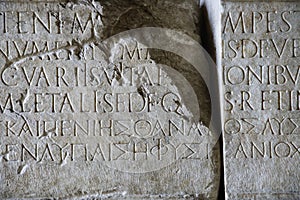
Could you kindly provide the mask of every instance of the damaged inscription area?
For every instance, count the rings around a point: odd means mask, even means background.
[[[196,94],[188,81],[180,73],[168,66],[155,63],[151,58],[148,49],[141,44],[131,39],[127,39],[118,42],[109,52],[104,52],[93,43],[89,44],[91,57],[86,60],[64,60],[58,61],[33,59],[29,56],[20,61],[3,68],[1,75],[0,119],[1,139],[1,162],[16,162],[21,164],[16,173],[21,174],[25,172],[29,164],[37,163],[43,164],[51,163],[63,166],[69,162],[99,162],[119,170],[131,172],[144,172],[156,170],[166,166],[179,159],[201,159],[207,157],[209,147],[204,138],[209,136],[209,130],[199,121],[200,117],[199,103]]]
[[[81,0],[77,1],[44,2],[38,1],[28,3],[0,1],[0,184],[0,199],[25,198],[95,198],[125,197],[137,194],[136,199],[145,198],[195,198],[213,187],[211,182],[214,177],[215,162],[210,151],[212,134],[207,127],[209,123],[206,110],[201,98],[208,92],[203,91],[198,81],[201,77],[196,71],[190,79],[193,67],[185,67],[172,56],[156,58],[149,48],[138,39],[131,37],[114,40],[113,45],[108,48],[105,43],[108,39],[104,39],[122,31],[119,27],[123,22],[126,13],[117,11],[121,6],[107,6],[107,2]],[[190,8],[189,3],[182,3],[178,6],[183,13]],[[166,13],[169,17],[161,24],[171,24],[176,18]],[[162,4],[169,10],[172,2]],[[155,15],[160,16],[160,11],[154,11]],[[183,21],[190,21],[190,15]],[[183,22],[188,28],[190,24]],[[173,175],[177,176],[173,182]],[[178,12],[172,9],[173,14]]]

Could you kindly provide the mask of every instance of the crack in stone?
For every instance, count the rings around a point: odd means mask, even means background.
[[[89,38],[80,42],[79,42],[74,39],[72,41],[72,45],[66,45],[59,48],[55,48],[51,50],[47,51],[39,52],[18,57],[11,59],[12,60],[6,59],[6,62],[3,68],[1,73],[3,73],[5,70],[6,69],[13,65],[17,65],[15,66],[18,67],[17,64],[19,64],[26,61],[27,60],[34,57],[47,56],[50,54],[55,54],[62,50],[66,50],[70,52],[72,52],[80,58],[82,58],[82,52],[85,46],[88,45],[94,44],[97,46],[100,39],[96,36],[94,35]]]
[[[97,26],[93,25],[91,31],[91,35],[92,36],[87,39],[80,42],[75,39],[72,40],[72,45],[66,45],[59,48],[55,48],[48,51],[43,51],[25,55],[17,57],[12,59],[8,59],[4,53],[4,52],[0,51],[0,52],[3,56],[5,60],[5,64],[2,70],[2,72],[6,69],[13,65],[15,65],[23,62],[29,58],[44,56],[48,56],[50,54],[55,54],[62,50],[66,50],[70,52],[74,52],[77,56],[81,58],[82,56],[82,52],[85,46],[89,45],[94,43],[97,47],[100,40],[101,41],[100,37],[101,36],[97,35],[96,27]],[[79,4],[77,5],[83,5],[91,10],[96,12],[101,18],[102,16],[102,12],[96,6],[94,1],[87,0],[83,0],[77,1],[78,0],[74,0],[72,1],[67,3]]]

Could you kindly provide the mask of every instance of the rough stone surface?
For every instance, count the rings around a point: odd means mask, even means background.
[[[300,18],[299,1],[284,2],[276,1],[267,2],[255,1],[223,1],[222,31],[223,37],[222,47],[223,51],[222,55],[223,59],[222,70],[223,75],[224,141],[225,183],[227,199],[300,199],[300,172],[299,165],[300,155],[299,148],[300,142],[299,138],[300,126],[300,93],[299,88],[300,84],[300,68],[299,64],[300,58],[300,31],[299,22]]]
[[[187,61],[172,53],[159,50],[152,50],[130,37],[120,38],[108,49],[104,48],[103,41],[125,30],[148,26],[171,28],[185,33],[200,42],[199,15],[199,8],[196,1],[83,1],[0,1],[0,56],[1,72],[0,91],[0,199],[45,198],[81,199],[217,199],[220,174],[220,162],[218,146],[212,149],[202,139],[210,136],[209,126],[211,114],[211,101],[203,78]]]

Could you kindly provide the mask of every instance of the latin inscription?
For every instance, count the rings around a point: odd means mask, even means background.
[[[75,7],[69,12],[61,12],[55,8],[53,11],[41,12],[23,10],[9,11],[0,11],[0,30],[1,34],[0,49],[0,58],[2,62],[0,77],[0,88],[1,92],[0,103],[0,149],[2,162],[9,164],[16,163],[54,164],[65,165],[71,162],[99,162],[114,163],[123,162],[118,165],[130,168],[133,162],[137,162],[137,166],[146,161],[156,169],[162,161],[164,166],[179,159],[207,159],[209,152],[209,144],[202,139],[210,136],[209,130],[199,120],[199,104],[193,90],[189,98],[183,95],[180,83],[190,84],[185,78],[173,69],[156,63],[152,60],[148,49],[137,41],[129,39],[115,43],[109,59],[106,52],[101,49],[99,43],[95,41],[102,30],[101,12],[96,9],[83,11]],[[66,7],[73,6],[70,2]],[[18,35],[17,39],[11,35]],[[173,76],[168,75],[170,70]],[[179,77],[173,77],[177,73]]]
[[[156,3],[138,0],[132,8],[132,2],[118,1],[89,1],[39,0],[29,1],[1,0],[0,8],[0,199],[59,198],[63,199],[110,198],[160,198],[216,198],[219,179],[219,153],[214,145],[220,133],[210,131],[207,125],[213,129],[215,125],[209,124],[209,117],[216,118],[211,112],[211,105],[209,98],[207,81],[201,77],[201,71],[182,48],[172,48],[173,42],[184,47],[199,47],[199,30],[197,26],[199,19],[199,5],[192,1],[185,1],[183,6],[170,1]],[[150,23],[159,27],[134,29]],[[187,35],[180,34],[182,30],[198,41],[189,40]],[[198,64],[202,64],[202,55],[199,60]],[[158,48],[153,48],[155,44],[160,44]],[[121,32],[132,28],[129,32]]]
[[[245,136],[253,137],[253,135],[278,136],[296,136],[299,132],[300,91],[299,90],[300,73],[299,56],[300,58],[299,24],[293,23],[299,19],[299,10],[295,9],[273,10],[255,10],[255,11],[239,9],[240,10],[227,10],[223,17],[223,25],[222,29],[223,37],[223,74],[224,96],[224,108],[226,115],[223,127],[226,134],[231,137],[235,137],[241,134]],[[253,151],[246,153],[243,142],[239,145],[235,147],[236,153],[230,157],[238,158],[237,154],[242,154],[246,158],[253,158]],[[297,140],[293,142],[283,143],[279,142],[280,146],[285,145],[289,149],[293,148],[297,150],[299,145]],[[278,148],[274,143],[272,147],[275,156],[280,154],[282,148]],[[256,141],[252,141],[250,146],[257,150],[255,145]],[[297,157],[300,155],[294,152],[293,157]],[[273,158],[269,152],[269,158]],[[279,158],[283,156],[277,156]]]
[[[298,199],[299,189],[298,185],[299,179],[299,170],[296,166],[300,158],[300,142],[299,138],[300,126],[300,47],[299,23],[300,15],[298,1],[273,1],[268,3],[256,1],[223,1],[224,11],[222,19],[222,64],[223,106],[224,116],[223,120],[224,148],[226,195],[228,199]]]
[[[224,58],[223,67],[224,103],[225,119],[223,127],[226,137],[236,137],[241,134],[243,137],[264,136],[271,136],[288,137],[297,136],[299,132],[300,118],[299,114],[300,108],[300,92],[299,88],[300,78],[300,70],[299,59],[300,53],[299,28],[299,24],[295,23],[299,18],[299,10],[295,9],[275,10],[240,10],[228,10],[223,14],[222,31],[224,40],[222,41],[223,49],[222,57]],[[236,158],[242,157],[236,155],[244,155],[244,158],[255,158],[253,148],[263,157],[268,153],[264,150],[267,143],[270,150],[267,157],[272,158],[276,157],[282,148],[277,148],[276,144],[285,145],[285,149],[298,149],[298,141],[283,143],[280,137],[278,142],[271,145],[272,141],[266,142],[259,151],[256,147],[257,142],[252,140],[250,144],[245,144],[241,141],[238,146],[232,147],[237,151],[229,157]],[[294,152],[293,156],[278,156],[276,158],[286,157],[295,158],[300,155]]]
[[[0,18],[1,22],[0,31],[1,34],[39,34],[44,33],[49,34],[56,34],[60,35],[65,34],[73,34],[80,33],[91,32],[91,29],[95,29],[96,26],[101,24],[102,22],[100,13],[93,11],[91,11],[84,13],[81,11],[69,13],[57,11],[40,12],[24,10],[17,10],[15,11],[0,11]],[[66,20],[71,20],[67,24]]]
[[[150,158],[160,160],[166,154],[174,160],[181,158],[192,159],[200,159],[201,156],[193,156],[200,150],[194,146],[198,145],[208,153],[205,144],[193,142],[195,137],[208,136],[209,132],[199,121],[191,121],[191,114],[185,106],[179,91],[175,88],[169,88],[165,86],[171,83],[171,79],[162,67],[156,65],[149,57],[147,49],[139,48],[139,43],[133,42],[129,44],[117,45],[120,52],[117,56],[118,63],[105,63],[98,51],[97,60],[84,61],[80,64],[74,64],[73,59],[60,61],[57,65],[53,60],[45,61],[40,61],[29,59],[17,64],[4,68],[1,74],[2,95],[0,101],[0,110],[2,117],[0,124],[3,141],[15,141],[11,143],[2,142],[1,147],[4,161],[24,161],[28,159],[38,163],[48,157],[51,161],[64,160],[66,155],[72,161],[84,154],[85,161],[95,161],[96,154],[100,154],[104,161],[118,160],[124,154],[128,154],[125,160],[136,160],[136,156],[141,154],[137,149],[140,144],[145,156],[138,156],[142,160]],[[185,141],[167,141],[158,138],[152,142],[152,139],[160,135],[164,137],[182,137],[189,138]],[[56,143],[52,144],[39,144],[44,138],[56,140],[64,139],[67,141],[62,146]],[[155,120],[144,117],[153,113],[160,113],[164,118]],[[76,142],[76,137],[87,142],[83,143],[68,143],[73,138]],[[94,138],[101,143],[92,145],[87,141]],[[164,149],[164,152],[159,153],[159,159],[153,157],[153,153]],[[92,119],[80,122],[80,116],[88,116]],[[50,116],[60,118],[60,120],[44,120]],[[142,141],[132,141],[132,137],[145,139]],[[32,141],[28,144],[22,142],[25,138]],[[192,151],[187,155],[181,153],[187,150]],[[134,67],[133,62],[143,63]],[[122,117],[123,114],[128,114],[129,118]],[[67,146],[69,150],[67,152],[63,151]],[[68,114],[77,115],[70,118]],[[144,140],[150,138],[151,142]]]

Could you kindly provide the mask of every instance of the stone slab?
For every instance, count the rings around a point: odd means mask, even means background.
[[[300,140],[299,136],[300,126],[300,69],[299,62],[300,50],[299,46],[300,42],[299,22],[300,18],[299,1],[286,2],[282,1],[223,1],[222,32],[222,43],[223,109],[224,113],[223,117],[225,179],[226,195],[227,199],[300,199],[300,173],[299,164],[300,154],[299,150]]]
[[[208,128],[212,114],[210,108],[211,100],[202,76],[185,60],[169,52],[149,50],[147,46],[131,37],[119,38],[114,35],[127,30],[147,26],[165,27],[185,32],[200,43],[198,23],[200,19],[196,1],[94,1],[0,1],[0,62],[1,66],[0,97],[0,199],[40,199],[45,198],[80,199],[217,199],[220,173],[220,161],[218,147],[209,147],[202,139],[210,136]],[[177,41],[181,40],[173,35]]]

